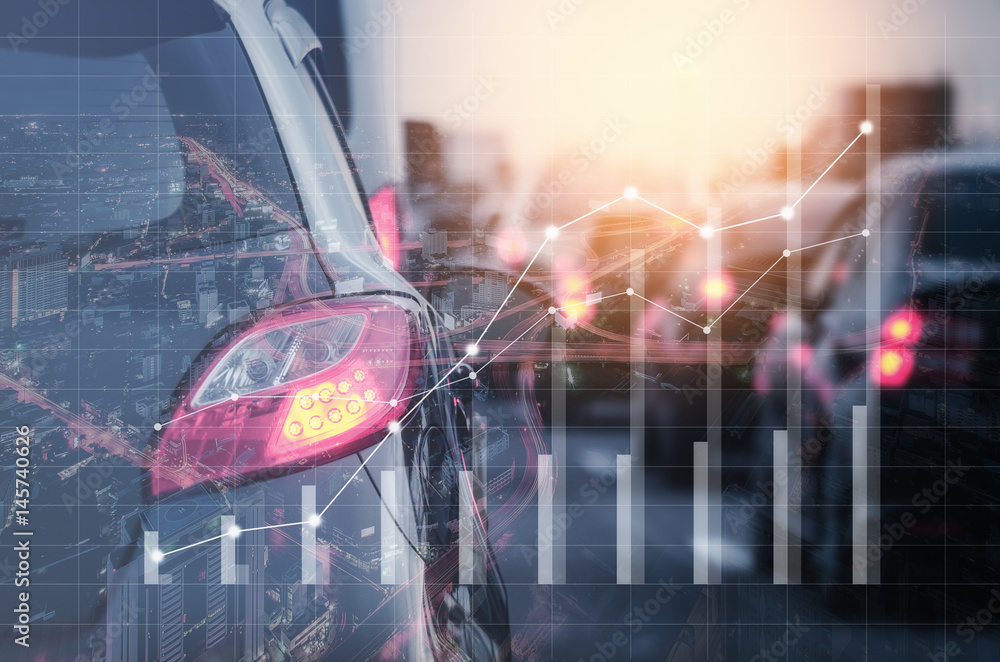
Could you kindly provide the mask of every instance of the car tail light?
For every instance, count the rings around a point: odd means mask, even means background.
[[[383,253],[390,262],[394,270],[399,268],[399,231],[395,189],[389,185],[383,187],[373,196],[369,200],[369,207],[372,215],[376,237]]]
[[[911,347],[921,340],[923,329],[922,319],[918,313],[908,308],[891,314],[882,325],[881,332],[882,344],[872,353],[872,368],[871,375],[874,382],[884,387],[900,387],[906,384],[914,369],[915,357]]]
[[[406,398],[412,393],[418,370],[419,328],[412,313],[385,297],[368,297],[348,303],[313,302],[270,314],[233,342],[210,366],[179,407],[172,420],[159,427],[160,439],[152,469],[154,495],[212,479],[237,480],[272,467],[287,467],[334,460],[377,442],[377,436],[404,413]]]
[[[920,340],[922,332],[922,320],[916,312],[909,310],[902,310],[891,315],[884,323],[882,329],[883,340],[892,343],[914,344]]]
[[[872,375],[879,385],[887,387],[899,387],[904,385],[912,374],[914,367],[914,356],[911,350],[900,348],[879,348],[874,354]]]

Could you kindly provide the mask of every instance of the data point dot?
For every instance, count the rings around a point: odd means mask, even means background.
[[[626,294],[629,296],[633,296],[634,294],[634,290],[633,288],[629,288],[626,290]]]

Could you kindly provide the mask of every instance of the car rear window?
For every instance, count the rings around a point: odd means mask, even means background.
[[[928,178],[915,203],[919,223],[917,245],[919,252],[924,257],[973,262],[977,262],[982,256],[984,248],[995,245],[1000,236],[1000,169],[984,168],[936,174]]]

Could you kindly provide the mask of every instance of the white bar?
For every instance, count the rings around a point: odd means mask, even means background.
[[[789,583],[789,542],[788,527],[789,523],[788,500],[789,495],[788,472],[789,457],[788,452],[788,432],[776,430],[773,433],[773,483],[774,487],[773,508],[773,583],[777,585],[784,585]]]
[[[717,553],[709,556],[708,581],[714,585],[722,582],[722,548],[718,547],[722,538],[723,529],[722,514],[722,484],[721,477],[722,455],[722,384],[721,377],[723,321],[719,321],[708,336],[707,347],[706,383],[707,439],[707,481],[706,492],[708,509],[706,545]],[[722,267],[722,232],[714,232],[705,242],[707,246],[706,275],[721,277]],[[707,209],[706,225],[717,230],[722,226],[722,208],[712,207]],[[722,311],[721,299],[709,297],[708,302],[709,315],[714,321],[718,319]]]
[[[551,495],[550,510],[552,522],[563,522],[566,517],[566,477],[567,403],[566,374],[567,366],[565,357],[566,347],[566,329],[559,326],[553,326],[551,338],[552,359],[551,366],[551,444],[550,485]],[[566,584],[566,533],[563,529],[550,528],[547,541],[550,548],[551,568],[551,584]]]
[[[801,584],[801,509],[802,493],[801,470],[802,422],[802,359],[794,355],[799,352],[802,339],[801,317],[802,269],[802,252],[794,251],[786,259],[786,306],[789,323],[786,328],[786,345],[788,352],[786,363],[786,452],[781,455],[787,478],[785,508],[786,523],[784,533],[787,547],[784,554],[784,583]],[[800,200],[802,188],[801,128],[795,128],[787,138],[786,167],[786,191],[788,204],[792,205]],[[786,247],[790,250],[802,247],[803,206],[794,209],[794,216],[786,222]]]
[[[235,525],[237,517],[230,515],[221,516],[221,527],[220,532],[222,536],[220,540],[221,548],[221,584],[228,585],[236,583],[236,539],[227,534]]]
[[[381,583],[387,585],[394,585],[398,583],[397,571],[397,531],[393,513],[396,509],[397,502],[396,485],[396,472],[392,470],[382,470],[381,475],[381,494],[382,498],[381,511],[381,547],[380,551]]]
[[[630,397],[630,455],[627,459],[630,466],[627,471],[630,488],[629,511],[630,525],[629,584],[643,584],[645,580],[645,503],[644,480],[646,413],[646,380],[638,376],[638,372],[646,373],[646,345],[645,334],[632,334],[630,346],[630,359],[632,370]],[[636,329],[643,321],[646,309],[644,298],[646,276],[645,272],[646,252],[641,249],[633,249],[631,253],[630,285],[637,296],[632,297],[630,312],[631,329]]]
[[[617,583],[627,585],[633,583],[632,572],[632,510],[631,506],[632,484],[631,459],[630,455],[616,455],[616,472],[617,476],[616,491],[616,509]]]
[[[693,566],[694,584],[709,584],[708,519],[709,515],[708,498],[708,442],[694,442],[694,451],[693,468],[694,472],[693,493]]]
[[[303,485],[301,489],[302,500],[301,511],[303,524],[301,526],[302,545],[301,560],[303,585],[313,585],[321,583],[319,579],[316,542],[316,528],[308,521],[317,513],[316,506],[316,485]]]
[[[159,563],[152,558],[152,552],[158,549],[158,531],[145,531],[143,538],[143,552],[144,584],[160,584],[159,569]]]
[[[538,584],[543,585],[553,585],[553,555],[552,538],[553,534],[552,481],[552,455],[538,455],[537,489],[538,497]]]
[[[868,84],[866,88],[866,119],[872,123],[873,129],[866,138],[866,192],[867,226],[873,234],[867,239],[866,260],[866,322],[868,347],[876,346],[880,341],[882,318],[881,284],[881,249],[880,232],[882,207],[877,203],[881,198],[881,146],[880,142],[881,114],[880,84]],[[867,496],[873,517],[868,517],[868,545],[873,546],[878,545],[880,512],[880,418],[881,408],[879,388],[867,388],[866,393],[868,423]],[[867,584],[880,584],[880,563],[867,564]]]
[[[867,584],[869,576],[868,549],[868,505],[867,501],[868,487],[867,483],[868,473],[867,459],[868,455],[867,433],[868,429],[867,406],[853,406],[852,446],[852,483],[853,487],[852,532],[852,576],[854,584]]]
[[[554,528],[553,523],[566,521],[567,416],[566,326],[557,324],[552,327],[551,340],[551,436],[551,453],[548,482],[551,498],[549,509],[549,524],[546,540],[550,562],[549,584],[565,584],[567,579],[566,564],[566,530]],[[549,243],[551,273],[558,274],[559,242]],[[575,320],[577,314],[570,315]]]
[[[471,493],[473,477],[472,471],[459,471],[459,583],[465,585],[471,585],[475,583],[475,558],[473,534],[474,530],[475,504]]]

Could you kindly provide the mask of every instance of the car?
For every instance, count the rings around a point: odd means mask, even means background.
[[[0,418],[30,449],[30,523],[19,524],[7,499],[0,527],[33,531],[28,622],[8,614],[3,646],[9,659],[179,660],[184,659],[509,659],[510,641],[506,593],[487,537],[482,479],[468,408],[468,365],[438,333],[440,315],[396,270],[367,191],[320,69],[320,41],[307,20],[282,0],[89,1],[81,5],[17,0],[0,8],[3,25],[17,26],[0,48],[5,93],[0,101],[0,179],[0,340]],[[19,488],[13,441],[1,449],[4,489]],[[9,574],[0,577],[4,604],[13,604],[21,585]],[[30,636],[30,648],[14,645],[14,636]]]
[[[398,270],[404,265],[400,242],[418,239],[418,233],[413,226],[409,197],[406,190],[406,147],[394,87],[397,76],[393,36],[397,16],[402,9],[402,3],[373,0],[289,0],[288,4],[304,17],[316,33],[321,48],[315,56],[316,69],[330,95],[362,187],[367,193],[367,203],[382,252]]]
[[[1000,162],[994,154],[964,150],[898,157],[883,164],[876,198],[859,195],[841,220],[841,240],[828,244],[803,279],[803,288],[820,303],[795,323],[801,324],[803,345],[788,348],[780,325],[757,367],[772,418],[760,428],[766,435],[786,425],[785,377],[791,356],[801,373],[802,505],[802,582],[817,584],[875,583],[914,586],[905,599],[885,590],[884,600],[868,606],[899,622],[943,621],[979,608],[978,588],[947,599],[934,588],[937,584],[989,585],[995,573],[996,530],[981,519],[996,500],[998,467],[995,381],[997,372],[998,302],[1000,295],[996,255],[1000,230]],[[878,440],[859,450],[855,428],[877,430]],[[859,526],[865,554],[854,547]],[[857,505],[859,484],[866,497]]]

